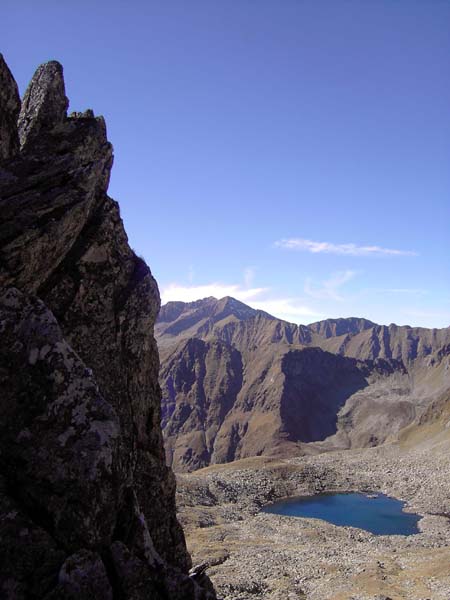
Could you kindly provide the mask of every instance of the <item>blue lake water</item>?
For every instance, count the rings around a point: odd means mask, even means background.
[[[340,526],[350,526],[363,529],[377,535],[411,535],[419,532],[417,525],[420,516],[402,511],[404,503],[398,500],[379,494],[373,499],[362,493],[338,493],[336,494],[322,494],[309,497],[293,498],[275,503],[264,508],[262,511],[282,515],[309,518],[318,518]]]

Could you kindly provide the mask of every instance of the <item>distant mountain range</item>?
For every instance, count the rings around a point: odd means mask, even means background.
[[[396,325],[382,326],[362,318],[329,319],[304,326],[286,322],[229,297],[218,299],[210,297],[192,303],[170,302],[161,308],[155,331],[161,357],[160,380],[162,391],[162,423],[168,463],[176,470],[183,471],[254,455],[322,452],[329,449],[373,446],[395,438],[400,430],[429,417],[433,406],[441,406],[450,388],[450,328],[430,329]]]

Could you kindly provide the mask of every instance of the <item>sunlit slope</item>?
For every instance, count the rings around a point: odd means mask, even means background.
[[[331,319],[306,326],[288,323],[228,297],[220,300],[209,298],[191,303],[169,303],[162,308],[156,330],[161,359],[160,382],[163,394],[162,419],[168,463],[178,470],[189,470],[257,455],[292,455],[330,450],[374,446],[396,437],[400,431],[421,417],[450,387],[449,349],[450,345],[450,329],[433,329],[377,325],[365,319]]]

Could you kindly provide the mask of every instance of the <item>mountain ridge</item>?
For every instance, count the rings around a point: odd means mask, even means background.
[[[409,325],[410,324],[400,325],[394,322],[387,324],[381,324],[373,321],[365,317],[330,317],[305,324],[297,324],[267,312],[261,309],[256,309],[233,297],[228,295],[220,298],[213,296],[204,297],[190,302],[180,301],[169,301],[161,305],[158,322],[166,322],[173,306],[179,308],[179,314],[184,309],[197,308],[202,307],[206,304],[213,306],[214,304],[227,302],[243,308],[249,312],[264,314],[271,318],[299,327],[305,327],[312,328],[317,325],[324,323],[342,323],[350,321],[355,322],[359,322],[367,324],[367,328],[371,326],[390,327],[390,326],[403,327],[413,329],[419,329],[436,330],[449,329],[450,325],[446,327],[437,328]]]
[[[160,383],[163,394],[162,409],[167,461],[179,470],[190,470],[216,462],[224,462],[258,454],[317,452],[335,448],[360,447],[380,444],[414,421],[435,397],[450,387],[445,349],[450,341],[450,328],[434,329],[378,325],[364,318],[328,319],[305,326],[287,322],[228,297],[219,300],[211,297],[191,303],[166,304],[154,327],[161,358]],[[219,375],[219,393],[212,374]],[[328,388],[324,384],[329,374],[331,378]]]

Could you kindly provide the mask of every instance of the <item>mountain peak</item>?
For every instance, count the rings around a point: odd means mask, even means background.
[[[242,302],[230,296],[226,296],[216,301],[218,314],[222,314],[227,315],[231,314],[241,319],[246,319],[254,316],[258,311],[254,309]]]

